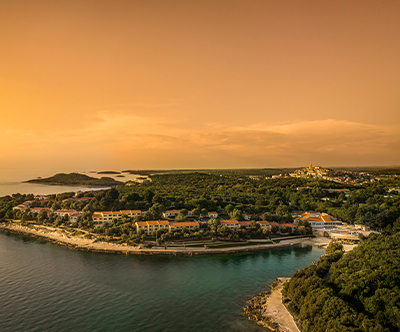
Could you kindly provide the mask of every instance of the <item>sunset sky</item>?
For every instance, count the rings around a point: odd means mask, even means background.
[[[400,165],[400,1],[355,1],[256,1],[212,0],[160,1],[42,0],[0,0],[0,129],[1,169],[45,169],[54,171],[192,168],[294,167],[312,164],[325,166]]]

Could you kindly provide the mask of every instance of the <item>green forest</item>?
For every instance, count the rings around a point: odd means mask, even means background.
[[[62,225],[66,220],[44,211],[36,215],[27,209],[25,211],[13,210],[13,208],[27,200],[34,200],[30,207],[47,207],[53,211],[57,209],[74,209],[83,212],[74,226],[88,230],[93,229],[92,215],[94,211],[147,210],[143,217],[127,218],[107,224],[108,232],[118,236],[130,236],[135,222],[141,220],[153,220],[162,218],[162,212],[168,209],[182,210],[176,221],[186,220],[185,210],[193,210],[196,217],[211,211],[217,211],[223,218],[243,220],[243,213],[251,215],[253,220],[262,219],[284,223],[293,221],[290,212],[299,210],[325,212],[337,217],[350,224],[363,224],[388,234],[392,233],[392,226],[400,216],[400,197],[397,192],[388,192],[392,188],[400,188],[400,179],[393,177],[374,183],[356,187],[314,178],[286,178],[255,180],[245,177],[200,173],[159,174],[151,176],[152,182],[146,184],[118,185],[110,189],[81,193],[77,197],[88,196],[94,199],[85,201],[64,200],[75,193],[66,193],[55,195],[49,195],[45,201],[35,200],[34,195],[14,194],[10,196],[0,197],[0,220],[14,219],[25,221],[34,221],[40,224]],[[348,189],[348,193],[335,192],[334,189]],[[310,189],[299,189],[299,187],[307,187]]]
[[[303,332],[394,332],[400,330],[400,223],[398,220],[392,229],[398,232],[390,236],[372,234],[359,245],[349,253],[343,254],[342,245],[332,242],[328,247],[325,255],[320,258],[316,263],[295,273],[283,289],[283,301],[287,308],[298,319],[298,325]]]

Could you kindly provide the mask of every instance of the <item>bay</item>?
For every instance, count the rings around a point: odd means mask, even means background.
[[[275,249],[268,251],[235,255],[201,256],[131,256],[80,252],[21,236],[0,233],[0,331],[207,331],[267,331],[244,317],[242,308],[247,300],[261,292],[277,277],[290,276],[297,270],[309,265],[323,254],[324,250],[309,246]]]

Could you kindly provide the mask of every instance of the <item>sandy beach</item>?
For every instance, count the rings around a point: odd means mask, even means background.
[[[292,316],[283,304],[282,301],[282,291],[285,283],[291,279],[282,277],[276,279],[269,287],[271,290],[262,293],[247,302],[249,305],[244,308],[245,313],[248,315],[249,319],[257,322],[257,324],[267,327],[273,331],[284,332],[300,332]],[[324,237],[317,237],[315,238],[303,239],[302,244],[307,245],[314,245],[320,247],[326,248],[332,240]],[[345,252],[351,251],[356,245],[345,244],[343,245]]]
[[[248,306],[244,307],[244,310],[249,319],[254,321],[259,325],[266,327],[272,331],[283,332],[300,332],[292,316],[285,307],[282,302],[282,291],[284,284],[291,278],[278,278],[269,286],[270,290],[262,293],[248,301],[247,300]]]
[[[276,286],[272,289],[270,295],[267,297],[266,302],[263,307],[264,314],[271,320],[271,322],[278,325],[278,331],[283,332],[300,332],[300,331],[295,323],[292,315],[288,311],[282,302],[282,290],[285,282],[291,278],[278,278]]]

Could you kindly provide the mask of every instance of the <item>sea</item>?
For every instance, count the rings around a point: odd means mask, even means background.
[[[9,234],[0,232],[0,332],[33,331],[92,331],[183,332],[212,331],[255,332],[268,330],[247,319],[242,310],[248,300],[263,291],[276,277],[289,277],[296,271],[311,264],[323,254],[325,250],[310,246],[272,249],[267,251],[229,255],[190,256],[141,256],[93,253],[76,251],[54,244],[20,235]],[[53,194],[61,192],[98,189],[85,187],[49,186],[21,183],[22,181],[38,177],[47,177],[55,174],[48,172],[29,174],[12,170],[8,174],[5,170],[0,173],[0,196],[16,193]],[[93,176],[106,176],[88,172],[80,172]],[[117,180],[130,180],[128,176]]]
[[[0,332],[31,331],[135,331],[140,332],[227,331],[240,332],[269,331],[247,319],[242,310],[248,300],[263,291],[277,277],[289,277],[297,270],[309,265],[323,254],[324,250],[310,246],[273,249],[261,252],[230,255],[200,256],[142,256],[94,253],[76,251],[54,244],[18,235],[0,233]]]
[[[0,170],[0,197],[17,193],[24,194],[32,194],[39,195],[56,194],[66,192],[90,191],[97,190],[108,189],[108,187],[91,187],[69,186],[46,185],[30,183],[24,183],[24,181],[33,179],[50,177],[61,172],[57,172],[46,170]],[[117,174],[97,174],[96,171],[75,171],[75,172],[87,175],[95,178],[110,177],[118,181],[125,182],[139,177],[139,175],[125,173]],[[70,173],[74,171],[66,171],[62,173]],[[123,175],[123,177],[119,177],[118,175]]]

